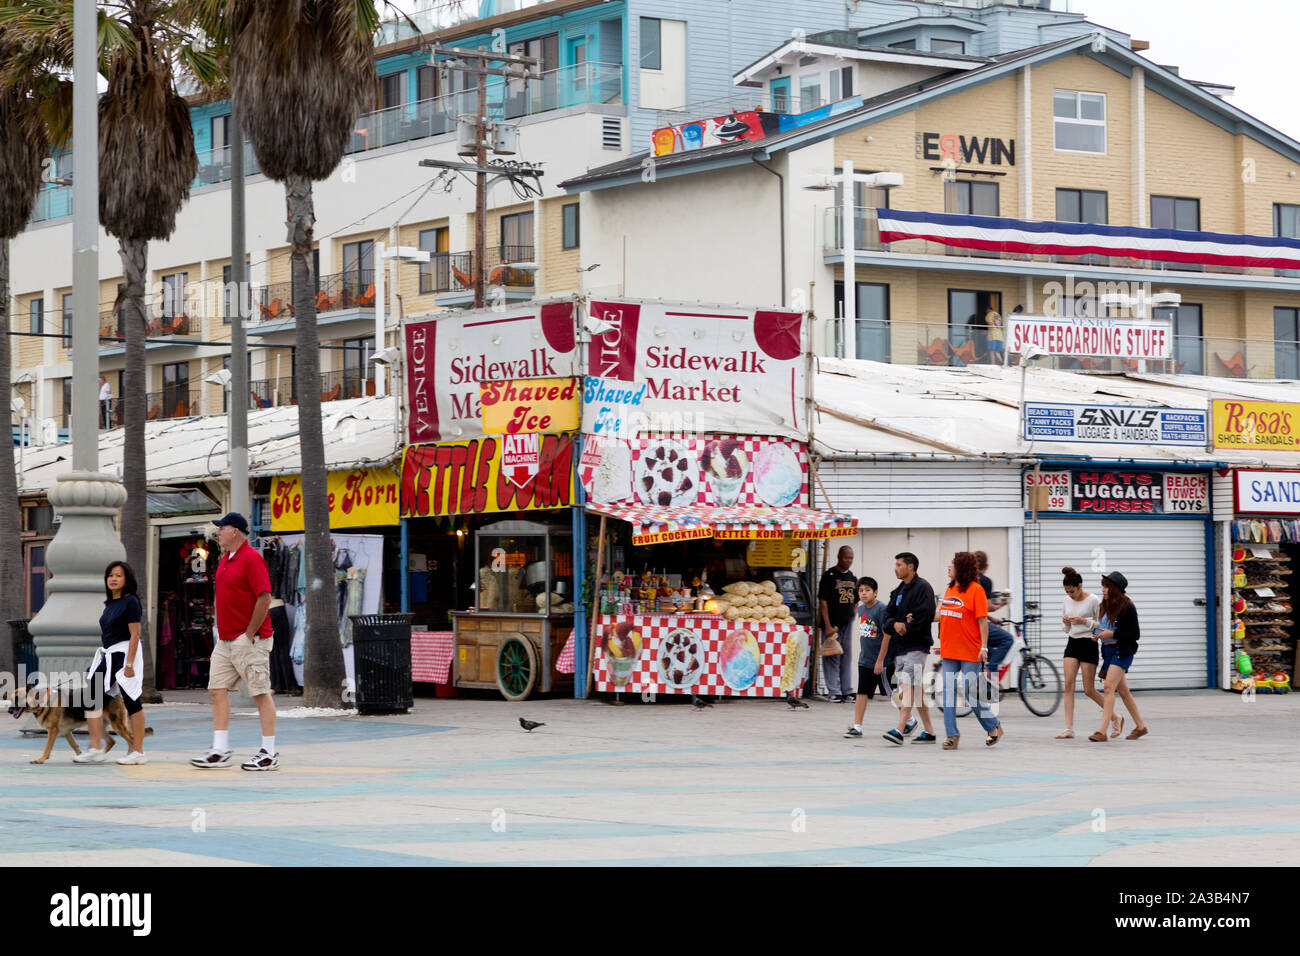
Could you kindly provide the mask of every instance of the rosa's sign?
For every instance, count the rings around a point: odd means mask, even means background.
[[[406,323],[404,334],[406,379],[408,400],[408,442],[414,444],[483,436],[481,383],[512,380],[569,377],[576,373],[577,355],[572,300],[502,310],[482,311]]]
[[[589,306],[593,332],[587,355],[587,373],[592,377],[646,385],[639,409],[645,417],[634,430],[649,432],[733,432],[798,438],[805,432],[807,327],[804,314],[798,312],[594,299]],[[598,421],[604,404],[597,399],[584,404],[584,422]]]
[[[1281,451],[1300,451],[1300,404],[1217,399],[1212,401],[1213,433],[1212,446],[1220,449],[1243,448],[1262,448]]]
[[[1169,358],[1173,346],[1170,323],[1159,321],[1136,321],[1105,319],[1060,318],[1012,315],[1007,318],[1007,347],[1011,353],[1022,354],[1031,347],[1039,348],[1044,354],[1077,357],[1107,357],[1134,360],[1156,360]]]

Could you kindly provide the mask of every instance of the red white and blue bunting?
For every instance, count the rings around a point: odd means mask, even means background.
[[[1024,254],[1077,256],[1095,254],[1152,261],[1225,266],[1300,269],[1300,239],[1045,221],[1024,221],[1015,219],[887,209],[877,209],[881,243],[921,238],[953,247]]]

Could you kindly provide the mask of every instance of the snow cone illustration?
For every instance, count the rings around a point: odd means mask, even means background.
[[[735,505],[739,497],[745,479],[749,471],[749,462],[737,439],[728,439],[708,441],[700,461],[714,495],[714,503],[719,506],[728,507]]]
[[[610,674],[616,687],[625,686],[636,667],[642,648],[642,636],[632,623],[624,621],[608,626],[605,630],[602,640],[602,648]]]
[[[786,507],[798,498],[803,486],[803,474],[798,457],[790,446],[782,442],[773,442],[766,445],[758,452],[754,465],[754,482],[758,496],[769,505],[776,507]]]
[[[752,633],[743,630],[732,633],[724,642],[720,658],[723,679],[727,686],[736,691],[744,691],[753,685],[757,679],[760,661],[760,655],[757,640]]]

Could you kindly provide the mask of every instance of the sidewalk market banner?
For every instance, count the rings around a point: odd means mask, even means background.
[[[876,209],[881,243],[912,239],[923,239],[954,247],[1021,254],[1077,256],[1095,254],[1163,262],[1293,269],[1300,268],[1300,239],[1048,221],[1036,221],[890,209]]]
[[[572,299],[496,310],[488,309],[407,322],[404,329],[408,438],[410,444],[464,440],[484,436],[481,400],[481,383],[575,376],[578,362]]]
[[[575,442],[571,435],[532,435],[490,436],[463,442],[407,446],[403,457],[400,500],[402,517],[481,514],[519,510],[536,510],[560,508],[574,504],[573,457]]]
[[[807,393],[807,321],[802,312],[608,299],[591,301],[588,321],[593,329],[587,355],[586,373],[593,378],[646,385],[639,415],[633,415],[636,430],[646,432],[729,432],[797,438],[806,433],[805,404]],[[584,427],[600,418],[598,402],[584,402]]]
[[[1227,400],[1215,399],[1211,401],[1213,426],[1212,444],[1215,449],[1257,448],[1278,451],[1300,451],[1300,404],[1253,401],[1235,399]]]
[[[398,525],[399,521],[399,479],[393,468],[362,468],[327,473],[327,482],[330,525],[331,529],[341,528]],[[304,531],[302,500],[301,475],[273,477],[271,499],[271,530],[275,532]]]

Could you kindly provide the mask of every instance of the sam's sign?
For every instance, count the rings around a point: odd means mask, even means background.
[[[929,132],[918,132],[916,136],[916,156],[920,159],[939,161],[950,159],[957,164],[1005,165],[1016,166],[1015,139],[1005,140],[999,138]]]

